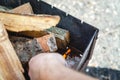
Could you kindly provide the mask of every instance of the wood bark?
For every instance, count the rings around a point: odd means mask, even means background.
[[[57,45],[59,49],[63,49],[69,44],[70,40],[70,35],[69,31],[61,28],[55,27],[51,27],[51,28],[41,31],[26,31],[18,33],[19,34],[26,36],[39,38],[40,37],[50,33],[54,34],[56,39]]]

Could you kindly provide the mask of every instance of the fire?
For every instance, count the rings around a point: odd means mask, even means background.
[[[70,53],[71,53],[71,49],[69,49],[64,53],[63,57],[65,60]]]

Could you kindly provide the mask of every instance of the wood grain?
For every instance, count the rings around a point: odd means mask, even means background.
[[[8,36],[6,30],[5,30],[3,25],[0,21],[0,80],[25,80],[23,74],[22,74],[24,71],[20,62],[15,52],[15,50],[14,50],[12,45],[8,38]]]
[[[18,32],[23,31],[39,31],[47,29],[53,26],[55,26],[59,23],[60,19],[60,17],[58,16],[44,15],[32,15],[24,14],[24,15],[13,13],[0,11],[0,21],[4,24],[6,29],[10,31]]]

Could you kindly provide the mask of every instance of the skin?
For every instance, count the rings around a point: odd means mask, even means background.
[[[66,63],[64,59],[60,54],[54,53],[46,53],[48,54],[44,53],[42,53],[32,58],[29,63],[29,75],[31,79],[32,80],[98,80],[93,78],[92,78],[83,74],[79,72],[77,72],[67,67],[66,68]]]

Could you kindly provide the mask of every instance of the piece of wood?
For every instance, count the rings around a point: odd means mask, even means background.
[[[56,41],[54,35],[55,34],[50,34],[46,35],[42,37],[36,38],[37,42],[39,42],[39,44],[42,48],[44,52],[53,52],[57,51],[58,48],[57,47]]]
[[[32,6],[31,6],[29,2],[27,3],[26,3],[11,10],[9,12],[22,14],[33,14]]]
[[[52,27],[43,31],[28,31],[17,33],[19,34],[31,37],[40,37],[49,33],[51,33],[55,35],[56,40],[58,48],[61,49],[66,47],[70,41],[70,35],[69,31],[61,28],[56,27]]]
[[[0,22],[0,80],[25,80],[23,74],[22,74],[24,71],[20,62],[16,54],[14,48],[13,50],[13,46],[12,46],[10,41],[9,41],[7,33],[5,29],[4,28],[3,24]]]
[[[28,62],[31,58],[32,57],[40,53],[43,53],[43,51],[41,47],[37,41],[36,39],[33,39],[25,37],[11,36],[10,37],[10,41],[11,41],[14,48],[19,58],[23,65],[28,63]]]
[[[45,31],[49,33],[53,33],[55,35],[58,48],[61,49],[62,49],[66,48],[70,41],[70,35],[69,31],[61,28],[56,27],[52,27],[46,30]]]
[[[11,41],[14,48],[19,58],[23,65],[29,62],[30,59],[34,56],[41,53],[48,52],[52,52],[57,50],[56,40],[55,39],[54,35],[50,34],[48,35],[46,35],[42,37],[31,39],[32,38],[22,37],[14,36],[10,35],[9,38],[10,36],[10,41]]]
[[[18,32],[23,31],[41,31],[49,28],[53,26],[55,26],[59,23],[60,19],[60,17],[58,16],[44,15],[31,15],[23,14],[25,15],[15,14],[13,13],[0,11],[0,20],[4,25],[5,23],[5,28],[10,31]]]
[[[23,35],[21,36],[26,36],[34,38],[41,37],[45,35],[50,34],[44,30],[42,31],[24,31],[17,33],[15,32],[11,32],[11,33],[16,34]]]
[[[69,31],[65,30],[65,29],[61,29],[62,28],[52,27],[48,29],[43,31],[25,31],[18,34],[21,34],[26,36],[29,36],[29,37],[40,37],[45,35],[49,33],[52,33],[55,34],[55,37],[56,37],[56,42],[57,42],[57,45],[59,49],[65,48],[68,45],[70,39],[69,38],[70,35],[69,35]],[[24,14],[24,9],[21,9],[21,11],[20,12],[21,14]],[[26,12],[26,14],[29,14],[29,12]],[[16,9],[20,10],[17,7]],[[17,12],[17,11],[14,11],[14,12]],[[14,9],[13,9],[14,10]],[[30,11],[31,12],[31,11]],[[32,13],[31,13],[32,14]]]

